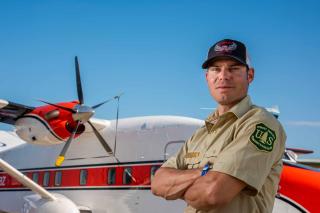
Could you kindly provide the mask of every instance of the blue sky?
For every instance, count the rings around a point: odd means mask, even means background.
[[[92,1],[86,0],[52,1],[0,1],[0,71],[2,79],[0,86],[0,98],[32,106],[42,105],[35,99],[43,99],[53,102],[76,100],[76,88],[73,63],[75,55],[79,56],[85,100],[89,106],[109,98],[121,92],[126,93],[121,97],[120,118],[147,115],[175,115],[188,116],[203,119],[211,111],[199,109],[203,107],[216,107],[215,103],[209,95],[201,65],[205,58],[209,47],[218,40],[225,38],[233,38],[243,41],[247,45],[256,73],[255,79],[250,88],[250,94],[254,103],[261,106],[269,107],[277,105],[281,111],[280,120],[286,129],[288,137],[287,146],[305,148],[317,150],[313,157],[320,157],[320,107],[319,94],[320,71],[318,67],[320,44],[320,4],[316,1],[302,1],[298,0],[284,1],[215,1],[202,0],[122,1]],[[116,103],[112,102],[98,109],[95,117],[107,119],[115,119]],[[4,124],[0,128],[7,129]]]

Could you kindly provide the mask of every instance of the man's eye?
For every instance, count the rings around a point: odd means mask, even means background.
[[[233,66],[235,67],[231,67],[230,70],[231,72],[235,72],[240,70],[241,68],[238,66]]]
[[[218,67],[212,67],[208,70],[214,72],[219,72],[221,69]]]

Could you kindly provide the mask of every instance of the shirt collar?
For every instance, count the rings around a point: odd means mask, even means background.
[[[231,112],[237,116],[237,118],[239,118],[243,116],[247,111],[249,111],[252,105],[252,103],[249,95],[248,95],[244,98],[238,103],[229,110],[229,112]]]

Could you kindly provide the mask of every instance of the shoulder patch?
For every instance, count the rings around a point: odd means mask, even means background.
[[[273,150],[273,146],[276,139],[276,135],[275,132],[264,124],[263,123],[259,123],[258,125],[257,123],[255,130],[250,137],[250,141],[255,145],[258,150],[266,152],[270,152]]]

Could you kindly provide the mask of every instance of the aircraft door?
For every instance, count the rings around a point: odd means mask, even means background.
[[[186,141],[180,140],[176,141],[171,141],[166,144],[164,148],[164,159],[165,161],[171,157],[172,156],[176,154],[185,142]]]

